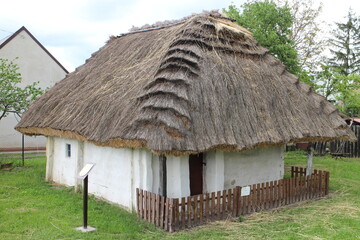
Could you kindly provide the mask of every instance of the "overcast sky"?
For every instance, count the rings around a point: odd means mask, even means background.
[[[233,3],[238,6],[245,2],[244,0],[128,0],[63,0],[59,1],[43,0],[11,0],[1,2],[0,13],[0,40],[16,31],[24,25],[70,72],[84,63],[87,58],[105,44],[109,36],[127,32],[133,26],[140,26],[157,22],[157,21],[177,19],[187,16],[193,13],[199,13],[204,10],[223,9]],[[324,6],[322,18],[327,22],[342,21],[350,6],[359,16],[360,12],[360,0],[322,0]],[[317,4],[321,0],[316,0]]]

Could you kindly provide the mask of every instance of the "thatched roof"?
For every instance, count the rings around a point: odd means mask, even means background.
[[[218,14],[202,14],[165,26],[153,27],[111,38],[108,43],[97,52],[83,65],[49,90],[31,105],[16,128],[20,132],[30,135],[56,136],[74,138],[104,146],[120,147],[146,147],[154,152],[178,155],[215,149],[241,151],[261,145],[283,144],[289,142],[343,139],[351,140],[354,136],[338,113],[336,108],[319,95],[311,91],[309,86],[299,81],[297,77],[286,71],[284,66],[255,41],[250,32]]]

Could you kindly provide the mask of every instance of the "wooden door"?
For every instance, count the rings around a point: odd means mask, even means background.
[[[189,156],[189,163],[190,183],[190,191],[191,195],[203,194],[203,154],[201,153],[199,154],[193,154]]]

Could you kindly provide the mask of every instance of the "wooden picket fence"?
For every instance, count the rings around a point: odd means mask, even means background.
[[[250,194],[247,196],[242,196],[242,187],[238,186],[232,189],[180,198],[168,198],[140,189],[136,189],[137,199],[137,213],[139,217],[167,231],[171,232],[204,224],[209,221],[220,220],[245,215],[250,213],[274,208],[305,200],[318,198],[328,194],[329,184],[329,172],[314,170],[312,176],[306,176],[306,168],[291,167],[291,178],[250,185]]]

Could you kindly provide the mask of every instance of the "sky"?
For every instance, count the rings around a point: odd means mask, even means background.
[[[200,13],[204,10],[223,9],[232,4],[239,7],[246,0],[60,0],[11,0],[1,2],[0,13],[0,40],[17,31],[20,27],[25,26],[51,53],[69,72],[81,65],[96,51],[103,46],[110,36],[128,32],[131,27],[154,23],[158,21],[178,19],[196,13]],[[323,2],[323,10],[321,19],[330,24],[336,21],[342,21],[350,6],[360,16],[360,0],[315,0],[315,5]]]

